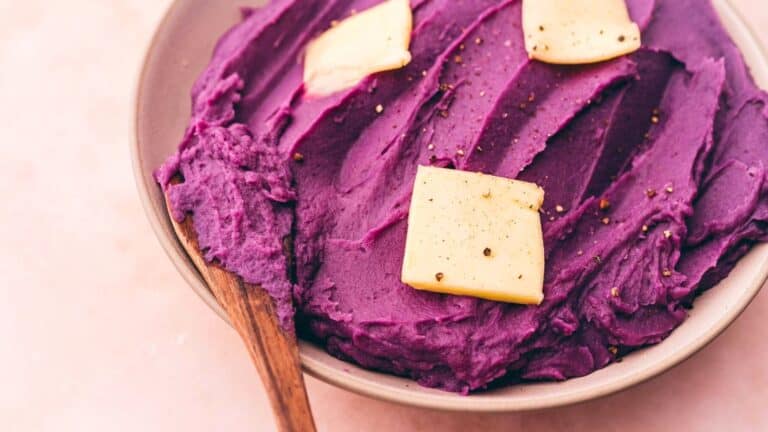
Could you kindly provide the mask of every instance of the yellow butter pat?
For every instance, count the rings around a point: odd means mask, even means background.
[[[545,258],[541,222],[539,211],[543,203],[544,191],[535,184],[488,175],[448,169],[422,166],[418,168],[410,207],[407,238],[401,277],[402,282],[416,289],[521,304],[538,304],[542,302]]]
[[[354,86],[371,74],[405,67],[411,60],[409,49],[413,22],[412,11],[408,0],[387,0],[380,4],[364,11],[359,12],[333,25],[330,29],[308,44],[306,51],[303,79],[308,94],[318,96],[328,95]]]
[[[635,51],[641,47],[641,37],[639,27],[631,20],[624,0],[523,0],[523,26],[526,50],[531,58],[544,62],[558,64],[584,64],[600,62],[622,56]]]

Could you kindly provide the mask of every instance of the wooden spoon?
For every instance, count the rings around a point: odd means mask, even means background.
[[[214,264],[208,264],[202,256],[191,216],[179,223],[171,216],[170,201],[166,197],[167,209],[175,231],[182,245],[218,301],[227,313],[233,325],[243,340],[260,375],[269,397],[279,430],[283,432],[312,432],[316,431],[300,366],[296,336],[282,329],[278,321],[273,301],[268,293],[260,287],[242,282],[241,278]]]

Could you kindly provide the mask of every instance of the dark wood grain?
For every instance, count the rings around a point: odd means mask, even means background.
[[[201,254],[191,216],[182,223],[177,223],[171,215],[171,220],[179,240],[218,301],[227,313],[233,325],[243,340],[260,375],[273,408],[279,431],[284,432],[315,432],[315,427],[300,366],[297,342],[294,334],[283,330],[278,321],[273,301],[266,291],[257,286],[244,283],[240,278],[217,265],[206,263]]]

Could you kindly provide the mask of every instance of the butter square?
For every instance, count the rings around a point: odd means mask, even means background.
[[[539,304],[543,300],[544,256],[543,236],[539,211],[543,203],[544,191],[535,184],[488,175],[441,168],[419,166],[417,173],[410,208],[407,237],[401,278],[402,282],[416,289],[441,293],[476,297],[496,301],[526,304]]]
[[[532,59],[555,64],[585,64],[606,61],[635,51],[641,47],[641,36],[639,26],[631,20],[625,0],[523,0],[523,10],[522,17],[526,49]]]
[[[407,65],[412,59],[409,51],[413,22],[412,12],[409,0],[387,0],[366,10],[361,11],[338,23],[308,44],[306,51],[304,74],[304,81],[308,94],[315,96],[323,96],[355,86],[366,77],[375,73],[398,69]]]

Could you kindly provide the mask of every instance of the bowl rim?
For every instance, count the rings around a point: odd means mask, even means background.
[[[606,384],[572,392],[524,400],[509,401],[502,397],[484,397],[482,393],[465,396],[436,391],[430,394],[418,393],[384,384],[359,376],[342,372],[307,355],[311,351],[320,352],[324,355],[330,357],[323,349],[299,339],[301,363],[305,373],[331,385],[372,398],[409,406],[447,411],[481,412],[492,413],[529,411],[564,406],[608,396],[628,389],[640,383],[665,373],[691,357],[709,344],[735,321],[757,295],[768,277],[768,259],[764,259],[748,287],[732,307],[721,316],[713,326],[694,343],[688,345],[662,361],[657,362],[622,379],[609,380]],[[162,222],[168,218],[167,214],[155,211],[149,189],[158,187],[155,183],[146,181],[142,167],[143,156],[140,145],[140,130],[141,102],[145,97],[143,91],[151,59],[158,47],[160,36],[168,25],[171,17],[181,6],[185,0],[173,0],[166,10],[144,52],[132,93],[130,127],[131,138],[129,142],[132,170],[144,212],[159,243],[180,274],[198,296],[220,317],[231,326],[226,314],[206,286],[174,235],[169,235]],[[749,45],[739,46],[754,74],[758,70],[768,83],[768,57],[753,28],[733,6],[729,0],[711,0],[722,20],[737,23],[739,27],[735,30],[729,29],[731,36]],[[768,243],[753,249],[762,248],[768,253]],[[352,369],[358,366],[349,364]]]

